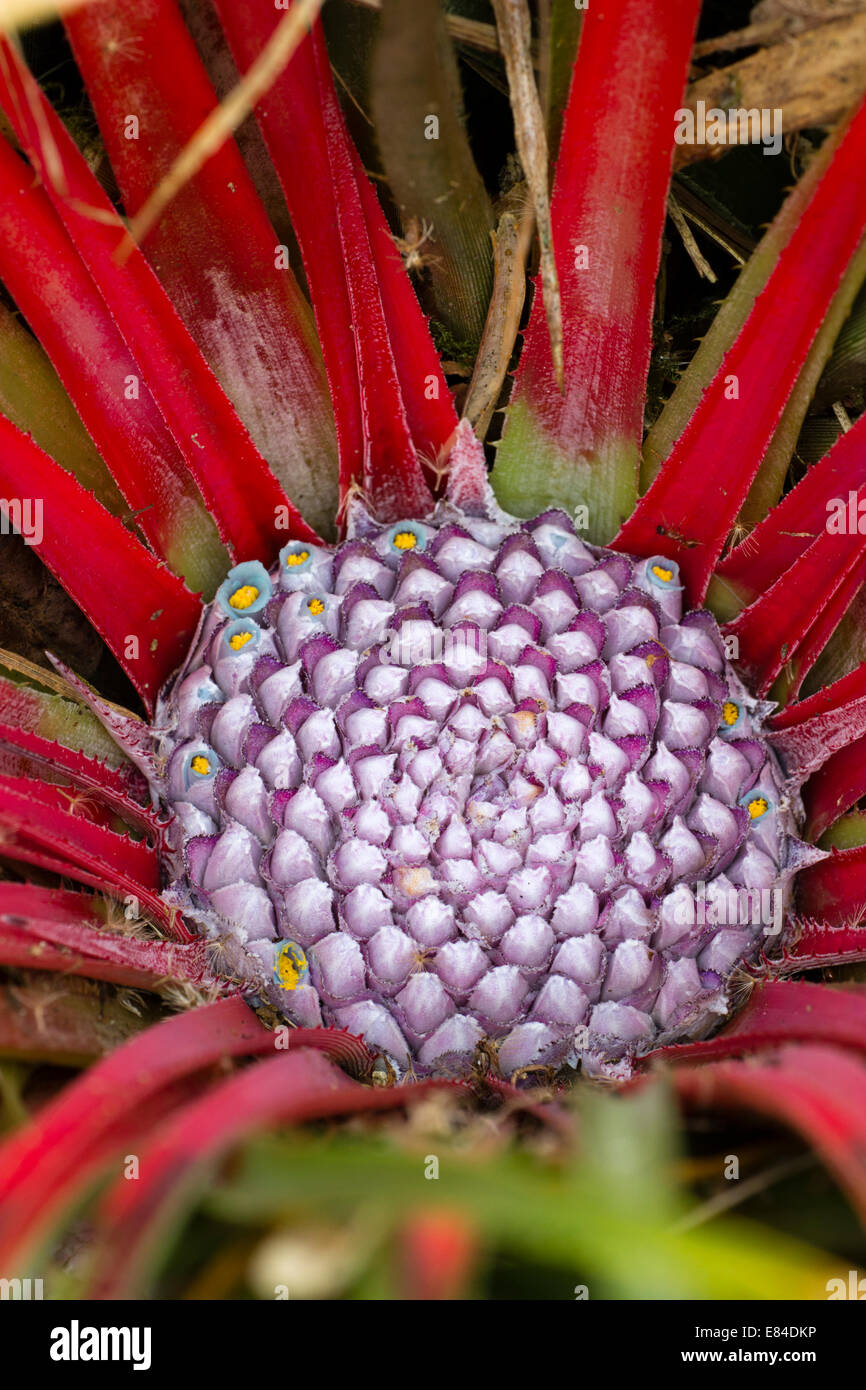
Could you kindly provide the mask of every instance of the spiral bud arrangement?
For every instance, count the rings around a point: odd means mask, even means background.
[[[579,1063],[592,1071],[627,1072],[631,1057],[660,1043],[705,1034],[726,1012],[731,972],[773,943],[794,833],[779,768],[759,729],[764,708],[748,696],[729,665],[715,621],[707,611],[683,613],[677,567],[660,556],[641,561],[586,545],[563,513],[552,511],[526,523],[464,516],[449,505],[428,522],[375,528],[330,550],[291,542],[270,574],[256,562],[233,568],[208,611],[187,663],[163,699],[160,716],[166,758],[163,794],[175,814],[172,899],[215,940],[230,941],[251,991],[270,999],[292,1023],[347,1027],[401,1072],[466,1071],[481,1043],[493,1044],[503,1076],[535,1064]]]

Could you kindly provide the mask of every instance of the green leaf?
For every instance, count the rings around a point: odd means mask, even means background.
[[[407,243],[428,235],[419,253],[429,272],[435,316],[463,346],[463,355],[470,359],[478,347],[492,290],[493,261],[490,237],[494,218],[484,186],[474,162],[463,122],[462,97],[457,65],[438,0],[384,0],[381,33],[374,58],[372,100],[378,143],[392,192],[400,209]]]
[[[31,435],[38,445],[58,463],[73,473],[80,483],[116,516],[128,516],[129,509],[106,466],[81,421],[46,354],[13,311],[0,304],[0,411],[20,429]]]
[[[725,1218],[687,1230],[677,1225],[690,1209],[672,1174],[677,1120],[667,1088],[659,1084],[625,1097],[583,1093],[580,1153],[568,1161],[546,1160],[525,1150],[480,1148],[416,1133],[402,1141],[393,1129],[386,1137],[346,1133],[318,1136],[300,1132],[257,1140],[245,1147],[228,1177],[205,1198],[206,1212],[227,1222],[307,1222],[319,1215],[345,1223],[360,1209],[395,1230],[406,1215],[421,1208],[444,1207],[466,1213],[481,1232],[488,1250],[506,1251],[526,1263],[526,1287],[531,1290],[533,1267],[565,1270],[562,1299],[574,1298],[576,1286],[587,1284],[590,1298],[821,1298],[832,1267],[829,1255],[739,1219]],[[428,1182],[424,1172],[430,1156],[438,1157],[438,1179]]]

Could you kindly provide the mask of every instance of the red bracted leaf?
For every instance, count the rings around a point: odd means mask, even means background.
[[[266,1127],[333,1116],[396,1109],[427,1097],[430,1091],[456,1085],[451,1081],[425,1081],[410,1087],[384,1089],[365,1087],[348,1079],[325,1058],[304,1051],[274,1058],[237,1074],[168,1120],[158,1131],[145,1150],[138,1183],[115,1182],[107,1194],[101,1212],[101,1227],[110,1253],[104,1278],[91,1293],[101,1299],[128,1296],[163,1222],[175,1212],[185,1187],[200,1176],[201,1166],[239,1140]]]
[[[42,188],[35,187],[35,176],[4,139],[0,139],[0,276],[45,350],[149,543],[191,586],[212,591],[226,570],[227,555],[140,369]],[[16,475],[9,496],[27,495],[26,474]]]
[[[734,1111],[753,1111],[761,1120],[774,1119],[794,1129],[813,1146],[847,1194],[862,1222],[866,1225],[866,1067],[849,1054],[828,1046],[794,1046],[785,1048],[765,1065],[743,1062],[717,1062],[702,1068],[684,1068],[673,1073],[673,1082],[680,1099],[691,1109]]]
[[[838,681],[821,689],[807,699],[794,703],[772,716],[769,728],[770,740],[789,772],[800,779],[820,768],[831,756],[866,734],[866,662]]]
[[[866,928],[859,926],[840,927],[813,921],[802,922],[792,919],[792,925],[797,934],[793,944],[785,948],[782,960],[773,962],[774,973],[779,976],[814,969],[856,963],[866,959]]]
[[[330,400],[312,314],[290,268],[283,265],[281,249],[234,139],[228,139],[176,194],[146,239],[144,250],[177,309],[273,470],[304,515],[319,529],[332,526],[336,502],[336,444]],[[217,97],[173,0],[114,0],[111,5],[86,6],[64,18],[119,187],[128,217],[136,214],[215,105]],[[136,113],[138,139],[127,139],[129,113]]]
[[[20,497],[23,487],[35,498],[45,499],[42,514],[42,540],[34,548],[102,636],[151,712],[157,691],[182,661],[200,617],[201,607],[198,600],[75,480],[4,418],[0,416],[0,497]]]
[[[663,1060],[675,1063],[698,1063],[723,1057],[751,1054],[796,1041],[832,1044],[866,1053],[866,991],[835,990],[823,985],[792,982],[788,983],[770,983],[756,986],[744,1007],[721,1032],[709,1040],[660,1048],[647,1055],[646,1062]]]
[[[142,253],[130,243],[126,230],[89,167],[7,39],[0,42],[0,93],[3,105],[75,247],[121,331],[207,505],[233,555],[245,559],[260,558],[269,564],[288,536],[310,541],[318,539],[288,499],[247,433]],[[130,251],[123,261],[117,255],[122,245]]]
[[[19,822],[0,815],[0,857],[19,863],[23,863],[95,889],[100,893],[124,898],[133,897],[143,911],[176,940],[187,942],[194,939],[175,909],[169,909],[155,893],[131,882],[109,875],[99,862],[81,855],[74,859],[63,857],[66,847],[46,848],[43,837],[29,835]]]
[[[635,499],[651,338],[651,318],[674,144],[675,112],[681,105],[699,3],[694,0],[608,0],[589,6],[585,14],[558,157],[551,202],[552,230],[562,303],[564,390],[557,387],[541,293],[537,288],[492,480],[503,507],[527,517],[553,505],[589,504],[589,539],[606,543],[633,509]]]
[[[103,699],[86,683],[50,652],[46,654],[57,672],[64,680],[78,700],[92,712],[117,746],[141,772],[150,786],[158,776],[154,748],[153,735],[149,724],[137,716]]]
[[[170,980],[205,986],[213,982],[204,941],[198,940],[188,945],[135,938],[107,929],[94,910],[96,900],[92,896],[67,890],[44,889],[30,884],[0,883],[0,964],[79,975],[136,988],[152,989]]]
[[[433,340],[377,197],[354,146],[350,143],[349,148],[369,237],[371,251],[400,383],[407,420],[414,445],[423,464],[428,464],[430,485],[438,482],[432,464],[441,458],[458,424],[457,415]]]
[[[848,568],[843,581],[835,590],[823,609],[808,628],[799,642],[793,656],[788,659],[782,671],[781,688],[776,693],[781,704],[797,696],[806,677],[839,627],[866,580],[866,553],[862,553],[856,566]]]
[[[810,696],[779,711],[772,716],[771,725],[774,731],[799,731],[814,738],[827,736],[841,725],[849,736],[851,720],[866,719],[866,661],[854,670],[831,685],[824,687]]]
[[[69,807],[73,799],[63,788],[24,778],[0,777],[0,822],[22,832],[28,840],[41,844],[50,852],[80,863],[90,869],[98,865],[104,870],[107,883],[129,884],[132,892],[138,887],[150,893],[158,892],[160,885],[159,853],[157,848],[143,840],[135,841],[87,818]]]
[[[826,859],[803,870],[797,877],[797,905],[799,914],[808,919],[817,919],[829,926],[846,927],[855,926],[866,911],[866,845],[846,850],[832,850]]]
[[[78,751],[94,759],[126,780],[127,794],[140,797],[146,785],[135,768],[82,701],[75,699],[71,690],[66,695],[11,680],[0,674],[0,722],[16,734],[32,734],[52,744],[59,741],[66,749]],[[15,670],[18,659],[0,651],[0,669]],[[19,666],[19,675],[42,681],[32,668],[28,676]],[[5,666],[10,659],[14,665]],[[141,719],[141,727],[148,728]]]
[[[129,1042],[73,1082],[32,1121],[0,1147],[0,1263],[13,1270],[21,1253],[42,1236],[62,1208],[83,1191],[108,1154],[119,1152],[125,1135],[147,1128],[159,1095],[225,1058],[265,1053],[273,1049],[274,1039],[244,1003],[234,998],[170,1018]],[[174,1104],[182,1097],[168,1096]]]
[[[362,1071],[372,1060],[361,1042],[338,1030],[287,1030],[284,1037],[268,1032],[249,1008],[239,999],[228,999],[173,1017],[147,1030],[74,1081],[29,1124],[0,1147],[0,1266],[13,1270],[24,1253],[41,1238],[62,1209],[81,1195],[108,1157],[124,1153],[130,1137],[139,1144],[159,1114],[190,1095],[190,1082],[200,1086],[207,1078],[206,1070],[228,1058],[268,1054],[279,1044],[290,1049],[315,1047]]]
[[[660,473],[616,538],[615,547],[641,556],[661,552],[679,562],[693,605],[702,601],[715,566],[825,314],[866,226],[866,182],[860,176],[866,154],[866,103],[856,115],[745,324]]]
[[[809,668],[824,647],[863,580],[866,557],[863,538],[855,531],[836,535],[823,530],[798,559],[763,592],[731,622],[725,625],[724,632],[738,639],[737,665],[753,691],[764,695],[784,667],[795,660],[798,666],[792,682],[795,692]],[[866,499],[866,483],[861,492]]]
[[[829,758],[823,766],[811,776],[802,792],[806,812],[805,835],[814,842],[840,817],[866,795],[866,735],[849,742]]]
[[[846,524],[850,494],[859,492],[866,482],[866,417],[861,417],[851,430],[842,434],[828,454],[808,469],[802,480],[779,503],[745,540],[728,554],[716,570],[716,579],[729,586],[748,603],[771,587],[776,580],[810,549],[811,544],[826,532],[830,513],[837,513],[840,502],[844,507]],[[854,535],[858,534],[856,504],[854,514]],[[816,593],[816,613],[820,610]]]
[[[148,794],[146,787],[137,776],[133,782],[131,766],[112,768],[105,763],[68,748],[56,741],[45,739],[34,733],[2,723],[3,699],[0,689],[0,749],[5,747],[20,751],[29,759],[69,778],[75,786],[88,788],[94,797],[136,826],[154,835],[158,834],[163,823],[152,809],[133,798],[133,791],[140,796]]]
[[[409,424],[382,294],[390,279],[379,284],[368,224],[355,175],[351,146],[333,84],[321,27],[318,22],[255,110],[286,197],[310,287],[334,405],[340,449],[341,493],[344,499],[353,483],[361,484],[378,519],[387,521],[410,515],[425,516],[433,502],[421,472]],[[221,22],[240,69],[245,72],[269,39],[281,15],[272,6],[243,7],[216,0]],[[404,366],[404,377],[414,388],[413,419],[423,418],[425,382],[409,360]],[[424,446],[436,432],[436,412]],[[426,333],[419,308],[420,331]]]

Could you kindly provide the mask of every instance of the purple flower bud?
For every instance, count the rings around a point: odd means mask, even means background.
[[[234,568],[203,621],[189,657],[159,702],[164,796],[174,814],[167,836],[168,900],[183,903],[211,938],[236,938],[226,965],[294,1024],[348,1027],[400,1071],[465,1074],[482,1041],[505,1077],[529,1067],[580,1063],[591,1075],[627,1077],[634,1055],[681,1036],[703,1036],[730,1008],[734,970],[774,946],[797,852],[787,783],[761,728],[770,707],[751,698],[727,663],[718,625],[707,611],[681,613],[683,593],[676,564],[662,555],[636,559],[585,545],[568,516],[554,509],[522,524],[494,511],[472,442],[463,438],[463,490],[477,515],[463,516],[450,495],[430,518],[380,526],[355,497],[349,503],[350,539],[334,548],[289,541],[271,575],[253,561]]]

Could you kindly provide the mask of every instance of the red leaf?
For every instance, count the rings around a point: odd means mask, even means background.
[[[866,568],[863,539],[857,534],[832,535],[824,530],[792,565],[732,621],[724,626],[724,634],[735,636],[738,642],[737,666],[753,691],[764,695],[784,667],[796,662],[796,671],[791,674],[794,692],[827,642],[864,579]]]
[[[866,736],[847,741],[845,746],[827,760],[823,767],[813,774],[805,786],[803,794],[806,813],[805,834],[811,840],[816,840],[840,817],[866,795]]]
[[[804,733],[815,723],[812,733],[829,732],[830,728],[848,727],[848,721],[866,707],[866,661],[832,685],[824,687],[811,696],[775,713],[772,717],[772,728],[777,731],[798,730]]]
[[[835,1048],[826,1046],[794,1046],[783,1048],[775,1058],[764,1065],[742,1062],[717,1062],[702,1068],[680,1068],[673,1073],[673,1083],[681,1101],[694,1110],[752,1111],[763,1121],[774,1119],[796,1130],[818,1153],[847,1194],[861,1221],[866,1225],[866,1069],[860,1061]]]
[[[145,537],[161,557],[195,586],[213,588],[226,568],[226,556],[181,455],[153,399],[144,376],[42,188],[36,187],[33,173],[2,138],[0,142],[0,276],[47,353]],[[26,473],[13,479],[11,496],[28,495]],[[137,392],[137,398],[125,399],[129,391]]]
[[[431,487],[437,480],[432,465],[441,457],[458,425],[457,415],[438,355],[413,288],[382,212],[381,206],[354,146],[349,141],[349,149],[369,238],[371,251],[399,379],[408,426],[422,465],[427,463]]]
[[[79,1198],[109,1157],[122,1154],[131,1140],[139,1145],[159,1113],[190,1095],[189,1083],[202,1084],[209,1078],[206,1070],[228,1058],[268,1054],[274,1051],[278,1036],[267,1031],[241,999],[227,999],[168,1019],[138,1036],[82,1075],[0,1148],[0,1267],[14,1269],[28,1248],[42,1236],[66,1205]],[[289,1049],[315,1047],[359,1069],[370,1064],[369,1055],[361,1042],[340,1031],[288,1029],[284,1043]]]
[[[660,473],[616,538],[615,548],[643,556],[661,551],[679,563],[693,604],[702,602],[715,566],[825,314],[866,225],[866,182],[859,176],[866,153],[866,103],[853,120],[752,311]]]
[[[47,500],[43,510],[43,540],[34,548],[102,636],[152,713],[155,694],[184,657],[200,617],[200,602],[76,481],[4,418],[0,416],[0,496],[9,498],[26,494]],[[86,538],[86,557],[82,552],[82,538]]]
[[[0,882],[0,963],[33,969],[50,970],[100,979],[134,988],[150,989],[171,979],[203,986],[214,981],[202,939],[188,945],[134,938],[108,930],[94,911],[94,899],[86,894],[19,884]]]
[[[142,374],[232,555],[271,562],[288,536],[311,541],[318,539],[286,496],[247,433],[141,252],[130,242],[126,230],[94,175],[8,40],[0,41],[0,94],[5,109],[73,243],[137,361],[145,365]],[[121,263],[118,253],[122,247],[130,252]]]
[[[398,371],[383,294],[393,287],[393,274],[379,282],[371,241],[374,208],[368,196],[362,204],[350,142],[333,85],[321,27],[318,22],[255,111],[285,194],[304,261],[334,405],[340,451],[341,493],[344,500],[354,482],[363,486],[376,517],[384,521],[427,514],[433,501],[418,464],[416,447],[442,446],[439,407],[431,412],[424,399],[425,384],[411,356],[403,364],[403,379]],[[240,70],[245,72],[269,39],[281,16],[275,9],[261,6],[243,8],[217,0],[216,9]],[[413,394],[412,420],[425,422],[423,443],[412,438],[402,383]],[[416,302],[418,342],[428,337]],[[405,296],[394,312],[404,318],[402,341],[406,342]]]
[[[716,569],[716,578],[730,586],[748,603],[771,587],[778,577],[808,552],[813,542],[826,533],[830,500],[840,499],[847,505],[850,491],[858,492],[866,479],[866,417],[862,417],[850,430],[842,434],[826,456],[811,466],[803,478],[779,503],[742,543],[733,548]]]
[[[783,686],[778,698],[783,703],[799,694],[803,682],[843,620],[866,580],[866,553],[861,553],[859,561],[847,569],[843,582],[837,587],[821,612],[807,629],[797,646],[796,651],[783,668],[782,676]]]
[[[165,1220],[175,1213],[183,1188],[200,1176],[201,1166],[241,1139],[270,1126],[348,1114],[396,1109],[425,1097],[433,1090],[456,1085],[450,1081],[429,1081],[406,1087],[384,1089],[365,1087],[351,1081],[324,1058],[306,1050],[265,1061],[228,1079],[162,1124],[144,1153],[138,1182],[116,1181],[106,1195],[99,1217],[108,1249],[104,1276],[90,1295],[104,1299],[127,1296],[143,1272],[143,1265]]]
[[[336,504],[336,442],[327,383],[310,309],[291,271],[276,266],[277,240],[234,139],[228,139],[178,192],[146,239],[145,253],[180,314],[275,473],[312,525],[331,525]],[[216,95],[173,0],[116,0],[110,5],[88,6],[66,16],[65,22],[129,217],[135,215],[216,103]],[[137,139],[127,139],[129,112],[140,122]]]
[[[131,776],[133,769],[129,766],[113,768],[53,740],[45,739],[34,733],[0,722],[0,747],[10,747],[54,772],[60,772],[76,786],[88,788],[97,799],[136,826],[154,835],[158,834],[162,823],[152,809],[133,798],[133,792],[139,796],[146,795],[147,790],[141,779]],[[0,687],[0,721],[4,712],[3,691]]]
[[[818,769],[834,754],[866,734],[866,662],[844,677],[804,700],[792,704],[772,716],[770,740],[792,774],[801,777]]]
[[[566,112],[551,201],[552,231],[561,295],[563,330],[564,391],[557,387],[541,293],[537,288],[493,477],[499,501],[512,512],[528,516],[551,505],[589,504],[591,539],[607,542],[634,506],[651,340],[651,318],[674,145],[675,112],[681,104],[699,3],[695,0],[610,0],[587,7]]]
[[[866,496],[866,416],[841,437],[828,455],[811,468],[800,485],[788,494],[751,536],[718,567],[717,578],[750,604],[725,629],[739,639],[739,663],[753,687],[765,693],[784,666],[790,675],[789,691],[795,691],[832,634],[864,577],[866,546],[860,533],[857,506]],[[841,525],[829,530],[830,502],[845,507]]]
[[[171,1018],[130,1041],[76,1080],[0,1148],[0,1262],[12,1271],[21,1253],[42,1235],[63,1207],[83,1191],[109,1153],[121,1151],[122,1125],[132,1120],[146,1128],[150,1117],[147,1108],[169,1087],[225,1058],[271,1051],[274,1039],[242,1001],[230,999]]]
[[[797,903],[800,914],[809,919],[818,919],[830,926],[855,926],[866,908],[866,845],[855,848],[841,851],[833,849],[826,859],[803,870],[797,877]]]
[[[160,872],[158,849],[144,840],[134,841],[67,808],[70,798],[64,789],[45,783],[22,778],[0,777],[0,821],[23,833],[27,839],[88,868],[101,867],[107,881],[134,893],[138,888],[152,894],[160,889]]]
[[[800,922],[794,919],[793,925],[797,933],[794,943],[786,948],[782,962],[774,962],[775,972],[780,975],[820,968],[851,964],[866,959],[866,929],[858,926],[840,927],[821,922]]]
[[[866,1053],[866,993],[862,990],[837,990],[824,985],[799,982],[757,984],[744,1006],[729,1025],[709,1040],[660,1048],[647,1055],[646,1061],[666,1060],[675,1063],[697,1063],[717,1058],[751,1054],[794,1041],[831,1044]]]

